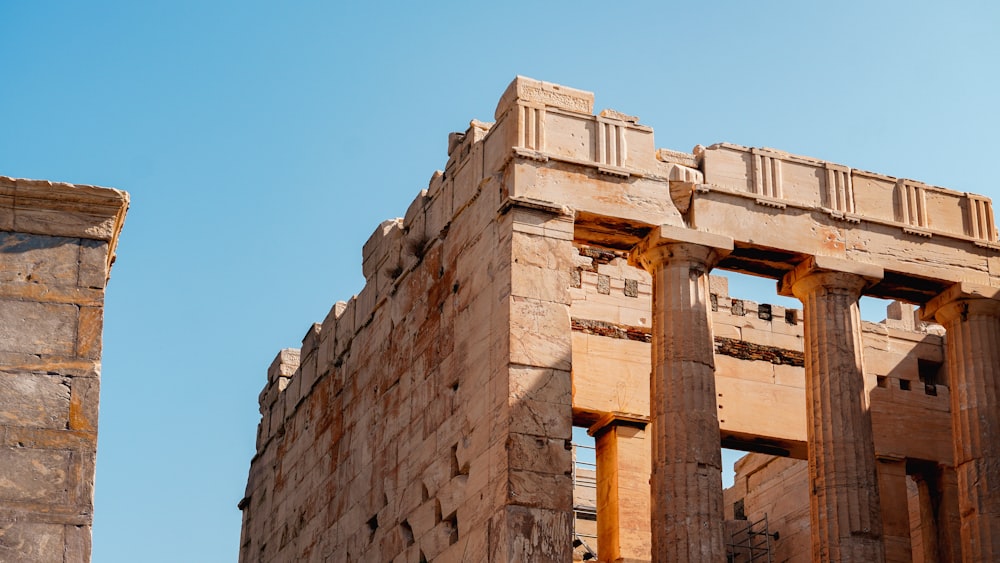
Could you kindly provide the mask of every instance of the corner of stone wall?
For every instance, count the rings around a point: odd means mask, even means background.
[[[428,339],[423,333],[460,331],[453,319],[417,328],[425,314],[411,312],[445,299],[457,301],[467,289],[453,282],[460,243],[445,256],[445,240],[479,240],[474,228],[485,229],[497,215],[500,189],[484,198],[484,145],[492,124],[472,121],[467,131],[450,135],[446,170],[435,172],[401,217],[382,222],[362,248],[362,272],[367,282],[357,295],[334,304],[322,322],[308,328],[299,350],[281,350],[268,372],[268,381],[260,395],[261,419],[256,457],[252,460],[246,495],[238,506],[244,511],[241,560],[299,555],[295,535],[276,546],[273,534],[287,524],[275,510],[302,510],[309,528],[326,525],[329,531],[302,530],[302,540],[325,546],[339,545],[349,557],[405,552],[432,558],[486,538],[468,530],[471,520],[458,521],[458,510],[465,511],[469,462],[454,429],[438,429],[449,417],[456,418],[458,383],[455,368],[436,364],[451,360],[453,334]],[[408,500],[405,507],[388,501],[389,476],[371,472],[372,464],[391,469],[396,463],[396,445],[373,459],[371,450],[384,433],[401,433],[423,460],[412,460],[413,471],[428,473],[419,481],[431,501]],[[360,531],[345,519],[316,517],[284,486],[297,481],[309,484],[311,494],[332,495],[370,518]],[[390,379],[401,365],[427,379],[411,390],[409,382]],[[318,483],[349,475],[376,480],[344,488],[346,483],[324,484],[322,494]],[[421,406],[397,414],[383,421],[375,412],[412,404]],[[382,539],[384,546],[368,547],[354,540],[362,535]],[[420,519],[427,504],[439,503],[427,522]],[[484,476],[489,465],[477,458],[474,474]],[[303,467],[320,463],[320,474],[303,474]],[[407,519],[393,527],[396,511],[408,514]],[[459,443],[443,450],[436,445],[439,440]],[[413,492],[395,491],[410,500]],[[482,486],[478,476],[469,487]],[[483,391],[474,386],[460,393]],[[471,271],[482,270],[482,262],[471,267]],[[437,310],[451,319],[455,313]],[[321,432],[327,441],[315,442]],[[370,433],[365,441],[358,432]],[[392,352],[399,346],[408,352]],[[433,445],[420,445],[433,438]]]

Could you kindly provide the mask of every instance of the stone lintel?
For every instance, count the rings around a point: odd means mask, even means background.
[[[996,301],[1000,304],[1000,288],[984,286],[965,282],[960,282],[954,284],[940,294],[923,305],[919,311],[921,320],[928,322],[937,322],[935,319],[938,312],[945,306],[959,300],[967,300],[986,299]]]
[[[642,268],[641,257],[657,247],[679,243],[698,245],[711,249],[715,254],[717,260],[721,259],[730,254],[734,248],[734,242],[732,238],[725,236],[673,225],[661,225],[652,229],[649,234],[634,247],[629,254],[628,261],[630,265]]]
[[[540,104],[551,107],[593,115],[594,93],[551,83],[545,82],[522,76],[516,76],[507,88],[499,100],[495,113],[495,117],[498,121],[504,113],[518,101]]]
[[[611,427],[618,426],[626,426],[643,429],[649,424],[650,418],[646,415],[616,411],[612,411],[603,415],[592,425],[588,429],[588,435],[596,438],[600,434]]]
[[[876,284],[884,278],[884,270],[881,266],[826,256],[817,255],[809,257],[798,265],[778,282],[778,295],[793,297],[792,288],[798,282],[813,274],[826,272],[850,274],[864,279],[868,287]]]

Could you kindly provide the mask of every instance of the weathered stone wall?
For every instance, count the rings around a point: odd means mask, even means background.
[[[446,172],[436,174],[402,219],[384,222],[364,247],[362,263],[367,282],[360,295],[335,305],[323,322],[309,329],[300,351],[283,351],[273,364],[260,399],[262,418],[245,498],[241,561],[409,561],[568,560],[571,553],[572,484],[571,479],[570,340],[568,302],[572,223],[557,210],[501,205],[504,177],[483,172],[491,157],[486,125],[475,122],[464,136],[454,135]]]
[[[262,420],[243,509],[242,561],[386,560],[566,561],[572,556],[571,422],[598,436],[597,543],[616,561],[644,561],[667,535],[666,518],[646,518],[659,500],[647,494],[650,469],[675,464],[665,450],[651,460],[648,444],[699,444],[696,465],[704,495],[685,494],[667,510],[721,519],[722,489],[711,441],[718,423],[720,445],[803,460],[817,444],[850,459],[842,467],[812,466],[809,479],[842,478],[843,467],[872,478],[864,490],[842,497],[830,489],[825,510],[861,499],[875,520],[863,531],[836,524],[812,539],[813,558],[859,535],[877,559],[901,560],[911,551],[907,476],[918,470],[934,481],[940,542],[956,521],[950,396],[940,330],[913,321],[913,308],[898,301],[885,324],[861,323],[856,302],[861,293],[918,304],[949,298],[992,300],[996,294],[967,284],[1000,285],[1000,257],[989,199],[777,151],[719,144],[685,153],[654,149],[652,129],[613,109],[594,114],[590,93],[518,77],[501,97],[494,124],[478,123],[449,139],[449,164],[412,203],[403,218],[382,223],[362,251],[366,287],[308,331],[300,351],[283,351],[272,366],[260,401]],[[825,327],[814,303],[803,311],[731,298],[724,279],[703,277],[711,267],[773,278],[783,294],[812,274],[848,283],[832,307],[849,329],[826,331],[807,346],[805,326]],[[835,359],[850,382],[850,405],[806,401],[829,374],[811,359]],[[699,424],[656,427],[672,385],[697,403]],[[651,322],[667,310],[680,314],[677,326],[700,331],[690,341]],[[633,266],[652,239],[659,241],[657,277]],[[706,537],[687,534],[688,560],[698,560],[698,545],[710,539],[721,557],[720,524]],[[657,357],[673,360],[656,368],[660,399],[651,406],[651,342],[659,342]],[[664,278],[675,249],[691,263]],[[857,455],[841,438],[853,440],[871,454]],[[984,371],[975,366],[967,375],[982,383]],[[690,281],[690,292],[666,294]],[[971,463],[993,456],[972,451]],[[841,432],[838,421],[861,422]],[[966,501],[990,497],[978,489]],[[653,294],[666,301],[653,312]],[[685,423],[678,409],[671,421]]]
[[[89,562],[97,437],[104,292],[117,239],[128,204],[128,195],[116,190],[0,177],[0,561]]]

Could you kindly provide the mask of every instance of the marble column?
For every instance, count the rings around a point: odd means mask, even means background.
[[[779,282],[779,294],[796,296],[803,304],[805,343],[805,363],[810,485],[810,518],[813,562],[881,562],[885,560],[877,474],[869,400],[864,384],[860,316],[858,301],[863,290],[880,279],[884,273],[880,267],[825,257],[809,257]]]
[[[651,553],[650,532],[650,448],[646,433],[649,417],[629,413],[613,412],[604,416],[589,428],[589,434],[595,438],[597,470],[597,512],[598,544],[601,559],[612,563],[649,562]]]
[[[720,433],[715,386],[714,346],[708,289],[710,268],[733,249],[732,239],[682,228],[662,226],[656,229],[633,250],[631,260],[650,272],[653,278],[652,369],[650,384],[651,444],[652,449],[651,500],[652,562],[657,563],[712,563],[725,561]]]
[[[934,319],[946,328],[946,365],[949,383],[954,451],[954,465],[958,483],[962,554],[962,561],[980,563],[1000,561],[1000,299],[1000,289],[957,284],[925,305],[922,316],[926,319]]]

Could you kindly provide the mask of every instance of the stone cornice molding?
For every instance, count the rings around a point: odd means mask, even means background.
[[[109,243],[108,258],[108,271],[114,259],[117,243],[130,202],[129,194],[125,191],[109,188],[38,180],[18,179],[0,176],[0,231],[101,240]]]

